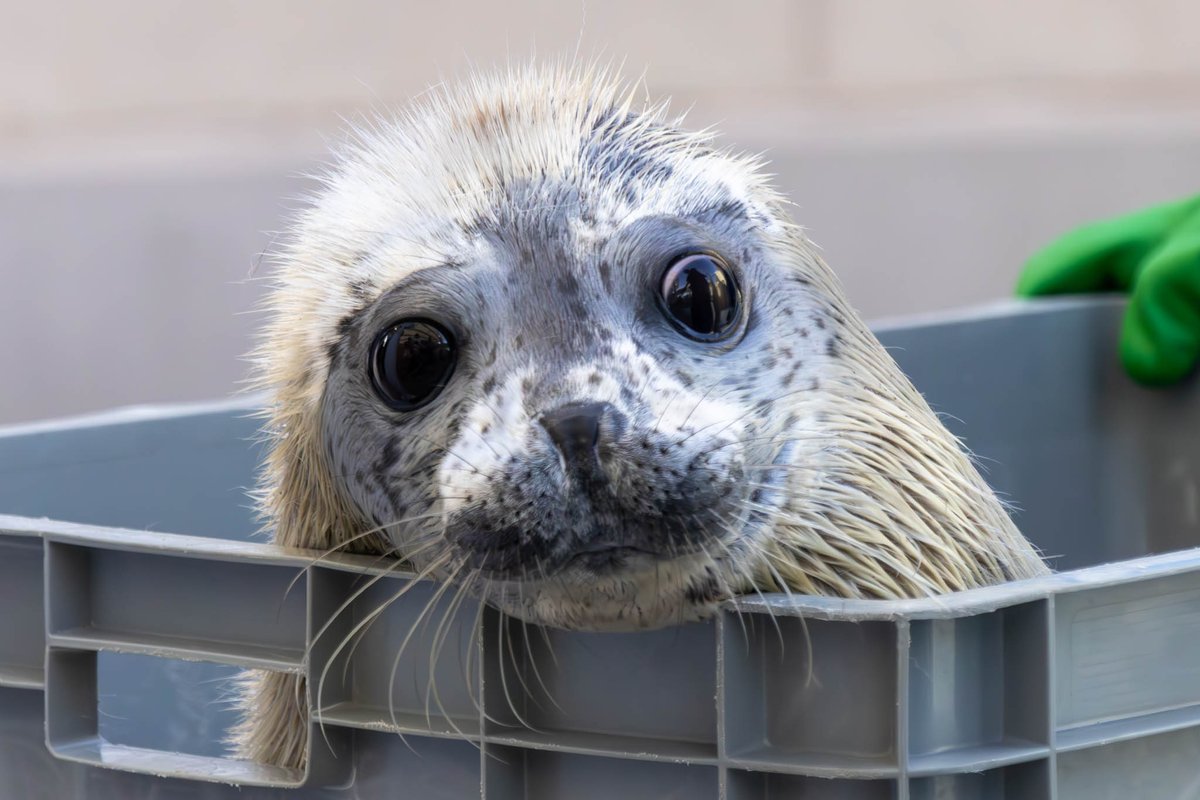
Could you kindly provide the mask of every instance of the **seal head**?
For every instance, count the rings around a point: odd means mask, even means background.
[[[954,441],[843,299],[841,289],[770,187],[757,160],[723,151],[706,135],[689,132],[603,74],[588,70],[532,69],[488,78],[434,96],[408,115],[361,134],[331,171],[283,256],[260,364],[272,396],[273,446],[264,479],[263,505],[281,544],[390,554],[526,620],[583,629],[641,629],[705,616],[722,599],[754,588],[886,597],[928,594],[1040,573],[1044,568]]]

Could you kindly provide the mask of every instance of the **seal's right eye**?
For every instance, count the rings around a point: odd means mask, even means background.
[[[447,384],[456,366],[456,343],[451,333],[439,323],[426,319],[406,319],[395,322],[381,332],[374,342],[369,362],[369,372],[374,389],[383,401],[396,411],[412,411],[433,400]]]
[[[706,253],[695,253],[682,256],[669,265],[662,277],[659,292],[660,307],[676,327],[690,338],[705,341],[715,341],[723,338],[732,332],[738,322],[741,303],[740,291],[731,269],[717,256]]]

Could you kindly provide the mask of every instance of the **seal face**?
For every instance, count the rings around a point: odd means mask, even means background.
[[[768,533],[786,471],[763,468],[793,459],[804,403],[775,409],[775,399],[811,384],[828,355],[826,342],[756,308],[757,297],[787,304],[801,320],[823,312],[771,261],[758,223],[730,189],[702,180],[703,162],[656,165],[649,154],[631,151],[626,157],[659,177],[653,187],[682,201],[642,213],[618,175],[594,176],[587,171],[588,154],[599,146],[581,138],[575,170],[496,188],[490,212],[455,241],[442,241],[439,262],[409,271],[341,322],[325,384],[321,426],[337,485],[400,554],[439,576],[470,583],[492,603],[523,618],[577,628],[637,628],[697,617],[741,582],[747,556]],[[436,393],[406,391],[407,384],[436,386]],[[409,348],[397,343],[405,336],[419,342]]]
[[[262,505],[282,545],[355,549],[394,556],[527,620],[588,629],[649,627],[704,616],[720,599],[755,588],[891,598],[965,588],[1045,570],[964,454],[844,300],[838,283],[788,216],[755,160],[717,149],[710,136],[685,132],[658,106],[639,105],[611,78],[583,69],[533,69],[479,79],[365,133],[342,154],[284,252],[260,359],[262,383],[272,391],[273,445],[264,475]]]
[[[277,544],[387,556],[531,622],[594,630],[647,628],[706,616],[725,597],[756,590],[887,598],[921,596],[1042,574],[1047,570],[952,437],[854,312],[755,161],[717,148],[710,135],[689,132],[603,73],[585,68],[532,68],[475,79],[460,88],[434,92],[404,116],[378,122],[346,146],[280,256],[267,327],[257,357],[259,385],[269,393],[269,445],[258,501]],[[307,759],[307,712],[294,699],[305,689],[299,676],[264,672],[244,680],[243,721],[232,737],[243,757],[295,767]]]

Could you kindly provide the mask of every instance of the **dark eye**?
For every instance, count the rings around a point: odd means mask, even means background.
[[[720,339],[734,328],[738,319],[741,295],[731,269],[717,256],[701,253],[682,256],[672,263],[663,275],[660,290],[660,300],[664,311],[682,332],[692,338],[708,341]]]
[[[376,338],[370,357],[370,375],[375,391],[389,406],[399,411],[411,411],[432,400],[444,387],[453,373],[456,362],[456,346],[453,337],[447,329],[435,322],[423,318],[398,321],[386,329]]]

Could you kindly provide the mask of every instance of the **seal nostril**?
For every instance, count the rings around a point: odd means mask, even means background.
[[[604,419],[613,408],[609,403],[571,403],[544,414],[540,421],[568,465],[581,466],[598,464],[598,447]]]

